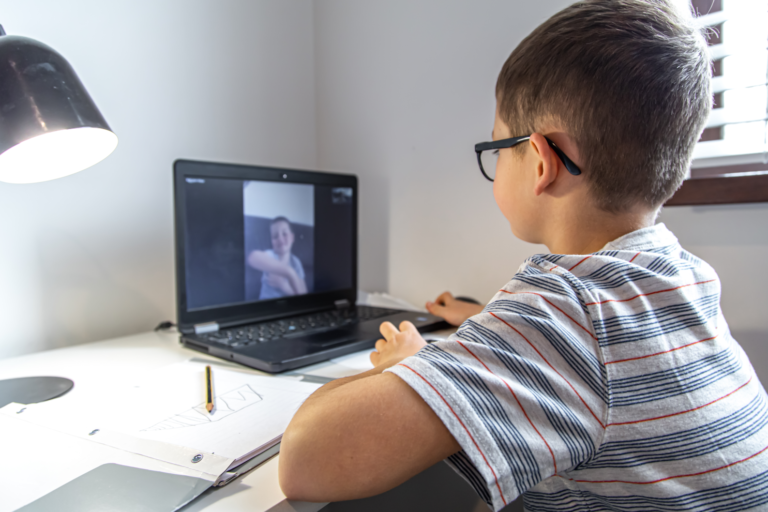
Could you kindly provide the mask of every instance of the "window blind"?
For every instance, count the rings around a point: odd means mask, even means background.
[[[768,0],[691,0],[701,26],[708,27],[707,36],[713,67],[712,91],[714,95],[713,109],[701,138],[694,149],[692,169],[768,162]]]

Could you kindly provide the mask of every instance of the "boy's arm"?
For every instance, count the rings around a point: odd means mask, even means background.
[[[432,314],[442,318],[451,325],[458,326],[471,317],[480,313],[484,310],[484,305],[475,304],[456,299],[451,293],[446,291],[439,296],[434,302],[427,302],[425,306],[428,311]]]
[[[281,276],[274,273],[266,273],[266,281],[268,285],[276,289],[280,290],[283,294],[287,296],[296,295],[297,293],[287,278]]]
[[[403,322],[400,332],[387,322],[381,326],[386,339],[377,341],[377,351],[371,356],[376,368],[357,376],[337,380],[322,387],[304,403],[292,420],[282,439],[279,470],[280,484],[287,498],[308,501],[337,501],[371,496],[391,489],[439,461],[460,450],[459,445],[439,418],[417,393],[396,375],[382,372],[423,346],[424,342],[411,323]]]
[[[295,270],[285,263],[271,257],[264,251],[255,250],[250,253],[247,259],[249,265],[258,270],[269,273],[273,273],[287,279],[295,294],[301,294],[306,293],[306,285],[303,280],[298,275]]]

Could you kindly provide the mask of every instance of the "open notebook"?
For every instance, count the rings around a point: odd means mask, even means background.
[[[213,366],[215,409],[209,414],[205,407],[205,363],[185,362],[163,367],[139,376],[135,380],[88,394],[73,393],[56,401],[29,406],[29,417],[39,424],[58,429],[95,432],[117,432],[150,442],[159,442],[197,450],[203,456],[210,454],[232,461],[216,483],[220,485],[253,466],[253,462],[266,458],[276,453],[282,434],[299,406],[320,384],[301,382],[298,377],[264,377],[241,371]]]

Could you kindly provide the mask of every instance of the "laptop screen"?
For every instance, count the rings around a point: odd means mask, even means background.
[[[184,272],[187,312],[350,289],[354,286],[354,188],[314,183],[302,183],[185,175],[182,186],[185,202],[183,225],[184,233]]]

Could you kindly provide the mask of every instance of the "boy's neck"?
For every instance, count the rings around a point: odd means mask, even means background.
[[[601,211],[583,210],[578,213],[569,215],[558,222],[552,232],[548,234],[547,239],[544,243],[553,254],[589,254],[599,251],[607,244],[633,231],[654,225],[658,212],[657,210],[648,211],[644,210],[618,214],[613,214]]]

